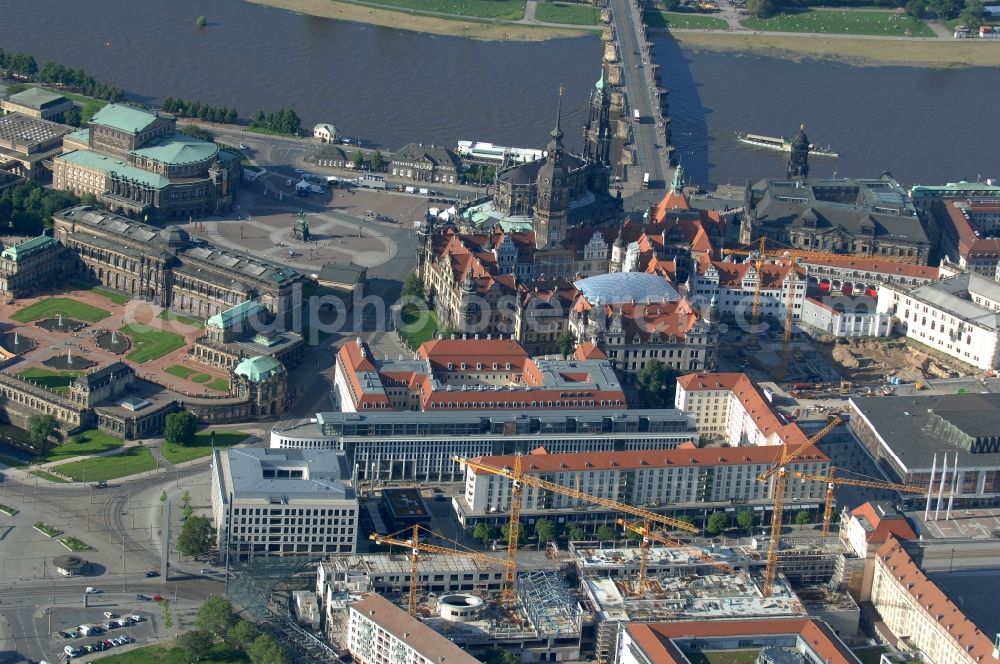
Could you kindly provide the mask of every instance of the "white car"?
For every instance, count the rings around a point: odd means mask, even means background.
[[[137,614],[134,614],[130,616],[131,620],[132,620],[137,623],[143,621],[143,617],[142,616]]]
[[[105,618],[109,619],[118,618],[117,614],[114,613],[110,611],[107,611],[103,614]]]
[[[298,174],[302,174],[304,172],[303,169],[297,168],[293,170],[295,171],[294,172]]]
[[[85,592],[87,594],[92,594],[100,592],[94,587],[91,587],[90,586],[86,587]]]

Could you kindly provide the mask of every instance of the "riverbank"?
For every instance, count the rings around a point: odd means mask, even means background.
[[[560,28],[548,26],[538,26],[470,17],[439,18],[431,15],[410,12],[404,9],[396,10],[378,8],[367,5],[335,0],[246,0],[254,3],[314,16],[350,21],[437,35],[455,36],[488,41],[541,41],[559,38],[577,37],[589,34],[593,31],[577,28]]]
[[[697,50],[737,52],[775,57],[797,61],[808,59],[841,61],[855,66],[877,66],[890,65],[940,68],[973,67],[1000,67],[1000,45],[987,40],[959,40],[866,38],[856,36],[834,37],[827,35],[797,35],[770,33],[765,34],[715,31],[675,30],[669,33],[682,47]]]

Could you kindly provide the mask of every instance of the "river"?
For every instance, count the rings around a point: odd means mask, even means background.
[[[0,0],[0,49],[31,52],[41,64],[48,59],[87,70],[99,80],[119,86],[137,100],[155,104],[167,95],[238,108],[242,115],[289,106],[297,110],[307,128],[316,122],[332,122],[344,133],[390,149],[412,140],[449,145],[464,139],[528,147],[543,145],[552,126],[559,84],[565,85],[563,129],[570,149],[579,146],[588,89],[599,75],[600,41],[595,37],[537,42],[481,42],[315,18],[235,0],[77,0],[73,2]],[[673,140],[688,175],[694,182],[723,184],[784,175],[784,155],[751,149],[733,140],[735,130],[789,136],[804,121],[811,139],[842,153],[839,159],[812,158],[813,174],[867,177],[889,170],[903,183],[929,183],[1000,175],[991,141],[995,90],[988,84],[996,70],[978,69],[939,70],[901,67],[857,67],[829,62],[798,62],[728,53],[683,51],[668,37],[655,37],[655,55],[669,93]],[[209,19],[205,29],[194,26],[199,14]]]

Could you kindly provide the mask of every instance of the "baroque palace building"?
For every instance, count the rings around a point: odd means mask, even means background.
[[[174,225],[161,229],[87,206],[79,206],[56,213],[53,217],[54,238],[70,250],[64,259],[63,274],[93,278],[107,287],[204,320],[249,300],[256,300],[273,315],[279,327],[290,325],[295,311],[302,307],[301,284],[305,276],[292,269],[256,257],[218,248],[204,241],[190,238],[186,231]]]
[[[63,142],[63,154],[53,160],[54,187],[80,195],[89,193],[110,210],[129,217],[147,221],[157,219],[187,219],[194,216],[219,214],[230,207],[241,178],[240,154],[220,148],[214,143],[176,133],[176,119],[170,115],[117,104],[109,104],[93,116],[88,127],[67,135]]]

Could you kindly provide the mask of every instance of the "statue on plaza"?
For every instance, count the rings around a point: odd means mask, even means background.
[[[308,220],[304,212],[299,212],[293,226],[292,233],[294,239],[307,242],[311,240]]]

